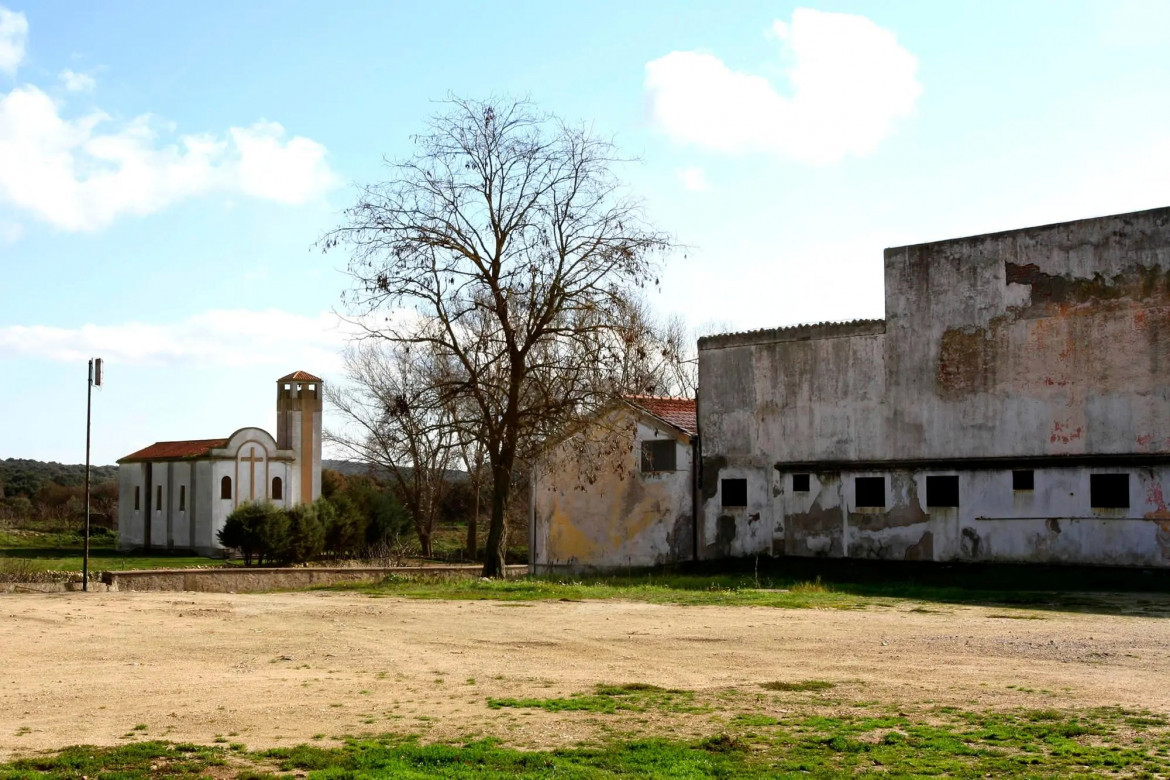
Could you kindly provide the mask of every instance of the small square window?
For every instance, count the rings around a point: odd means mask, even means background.
[[[792,492],[809,492],[810,488],[810,475],[806,473],[802,474],[792,474]]]
[[[1013,476],[1013,491],[1030,491],[1034,490],[1034,471],[1030,469],[1026,470],[1015,470],[1012,472]]]
[[[957,475],[926,476],[926,487],[927,507],[943,508],[959,506],[959,479]]]
[[[1090,502],[1092,508],[1126,508],[1130,507],[1129,496],[1129,475],[1122,473],[1115,474],[1090,474]]]
[[[885,490],[885,477],[855,477],[855,505],[859,508],[882,508],[886,507]]]
[[[641,443],[641,472],[647,472],[676,471],[676,448],[674,440],[648,440]]]
[[[741,478],[735,479],[721,479],[721,502],[723,507],[747,507],[747,492],[746,479]]]

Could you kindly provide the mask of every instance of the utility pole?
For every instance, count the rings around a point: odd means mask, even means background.
[[[90,460],[92,397],[93,386],[102,386],[102,378],[103,362],[101,358],[90,358],[88,368],[87,398],[86,444],[85,465],[85,514],[83,568],[83,591],[88,591],[89,575],[90,528],[90,507],[91,489]]]

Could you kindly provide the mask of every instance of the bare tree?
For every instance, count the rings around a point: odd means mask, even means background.
[[[458,450],[457,430],[449,406],[442,397],[437,385],[438,360],[431,350],[374,342],[366,342],[350,347],[345,356],[345,372],[349,382],[326,386],[326,398],[347,423],[345,428],[326,431],[325,438],[358,460],[382,467],[390,474],[413,521],[423,556],[431,556],[434,527]]]
[[[447,358],[450,371],[437,385],[469,417],[458,423],[482,442],[490,469],[492,503],[483,575],[503,575],[508,501],[515,470],[546,435],[624,389],[620,349],[625,340],[630,302],[638,289],[655,283],[655,258],[669,248],[669,238],[645,222],[640,204],[627,195],[613,170],[621,161],[613,145],[588,130],[539,113],[528,101],[453,99],[416,140],[417,152],[410,159],[389,164],[388,180],[364,188],[342,225],[322,238],[324,249],[341,246],[350,252],[349,271],[355,282],[345,301],[359,316],[402,307],[418,313],[416,318],[388,316],[369,332],[400,346],[427,346]]]

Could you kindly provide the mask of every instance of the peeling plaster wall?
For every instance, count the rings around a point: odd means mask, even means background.
[[[898,459],[1125,453],[1170,453],[1170,219],[1170,208],[888,250],[885,254],[887,331],[886,360],[890,436],[885,458]]]
[[[1130,470],[1129,509],[1101,509],[1090,506],[1090,474],[1095,473],[1121,473],[1116,469],[1065,468],[1035,469],[1035,490],[1014,491],[1011,470],[898,470],[886,473],[886,508],[858,508],[854,491],[855,477],[880,475],[869,470],[810,474],[809,492],[792,491],[792,472],[778,473],[776,503],[782,522],[776,525],[772,554],[905,560],[1027,562],[1144,566],[1170,566],[1170,514],[1163,485],[1170,484],[1170,466]],[[960,507],[927,507],[926,477],[949,474],[959,476]]]
[[[1160,497],[1170,491],[1170,208],[885,250],[886,320],[816,325],[705,338],[699,344],[699,425],[702,439],[700,553],[703,558],[759,553],[937,560],[996,560],[1170,566],[1167,521]],[[1088,506],[1088,475],[1104,471],[1130,474],[1131,510],[1091,510]],[[928,510],[924,504],[926,474],[960,474],[961,508]],[[854,476],[885,476],[889,504],[885,510],[857,509],[851,502]],[[721,505],[720,482],[737,476],[747,479],[748,507],[732,510]],[[1012,468],[1036,468],[1037,491],[1027,498],[1011,491]],[[812,474],[809,494],[790,493],[792,472]]]
[[[533,570],[537,572],[594,570],[651,566],[691,559],[692,544],[692,448],[688,440],[672,428],[623,410],[610,414],[593,429],[554,448],[534,472],[534,543],[532,553]],[[676,471],[642,473],[640,469],[641,441],[667,438],[676,442]],[[592,437],[592,447],[582,450],[581,435]]]

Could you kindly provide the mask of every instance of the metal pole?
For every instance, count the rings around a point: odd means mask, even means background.
[[[85,463],[85,519],[83,565],[83,591],[88,591],[88,577],[90,542],[90,495],[91,491],[90,472],[90,451],[91,437],[90,433],[92,400],[92,390],[94,378],[94,361],[90,358],[88,371],[87,392],[86,448]]]

